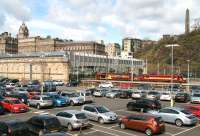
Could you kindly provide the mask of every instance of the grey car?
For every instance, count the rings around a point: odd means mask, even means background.
[[[84,99],[81,97],[80,97],[79,93],[71,92],[67,93],[61,93],[61,96],[69,98],[70,104],[72,106],[76,105],[80,105],[84,103]]]
[[[103,106],[92,104],[88,105],[83,105],[81,111],[84,112],[89,119],[94,121],[98,121],[100,124],[107,123],[117,122],[118,120],[117,114],[111,111],[107,108],[104,106]]]
[[[192,125],[197,123],[197,118],[187,111],[185,109],[177,107],[168,107],[161,109],[157,111],[149,111],[147,112],[155,115],[160,116],[161,116],[164,122],[173,123],[178,126],[181,127],[179,126],[186,125]]]
[[[89,126],[89,121],[87,117],[83,112],[76,110],[66,110],[61,112],[60,112],[56,114],[56,115],[62,126],[67,127],[70,132],[71,130],[80,128]]]
[[[115,98],[119,97],[119,96],[121,92],[121,90],[117,89],[112,89],[112,90],[106,93],[106,97],[109,98]]]
[[[49,96],[45,95],[39,95],[35,96],[30,99],[28,99],[27,104],[29,106],[33,106],[37,108],[38,109],[40,109],[42,107],[49,107],[53,106],[53,101]]]

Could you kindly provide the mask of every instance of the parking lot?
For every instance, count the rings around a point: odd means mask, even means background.
[[[90,122],[92,126],[90,128],[84,129],[81,131],[81,135],[94,136],[144,136],[145,134],[141,132],[136,131],[127,129],[124,130],[120,129],[117,123],[108,124],[104,124],[102,125],[96,122],[95,122],[90,121],[92,122]],[[34,108],[31,108],[29,112],[25,113],[15,114],[6,113],[5,115],[0,116],[0,121],[15,119],[22,120],[26,120],[32,116],[46,114],[53,115],[60,111],[68,109],[76,109],[80,110],[82,106],[67,106],[69,107],[64,107],[48,109],[44,109],[38,110]],[[118,98],[114,99],[106,98],[102,97],[104,98],[96,98],[94,99],[97,104],[106,106],[107,107],[111,110],[115,112],[120,117],[134,113],[134,111],[127,111],[126,109],[126,105],[129,101],[133,101],[130,99],[120,99]],[[159,134],[163,136],[167,135],[172,136],[184,136],[189,135],[194,136],[198,136],[200,132],[199,125],[193,126],[188,126],[178,127],[172,124],[169,124],[165,123],[166,127],[166,132],[163,134]],[[80,134],[80,130],[76,130],[72,131],[69,132],[67,131],[65,132],[69,135],[71,135]],[[162,102],[162,106],[165,107],[165,106],[169,106],[169,102],[165,101],[166,102]],[[182,103],[176,103],[177,107],[178,106],[182,105]]]

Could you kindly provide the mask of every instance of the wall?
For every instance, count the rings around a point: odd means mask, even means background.
[[[69,73],[70,69],[67,61],[66,61],[61,57],[43,57],[45,58],[37,57],[31,57],[27,58],[8,58],[0,59],[0,75],[6,77],[14,79],[26,80],[30,80],[30,68],[32,64],[32,80],[40,80],[40,81],[52,79],[53,80],[61,80],[65,82],[68,82],[69,80]]]

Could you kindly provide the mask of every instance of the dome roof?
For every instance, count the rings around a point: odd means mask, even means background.
[[[19,29],[19,33],[28,33],[28,28],[25,24],[24,22],[23,22]]]

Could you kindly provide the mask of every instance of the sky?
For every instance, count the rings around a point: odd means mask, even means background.
[[[190,20],[191,26],[194,22],[194,19],[199,18],[200,16],[199,8],[200,2],[199,0],[0,0],[0,33],[5,31],[9,32],[15,37],[19,28],[23,21],[25,22],[29,29],[30,36],[40,36],[45,37],[48,35],[65,39],[82,40],[104,40],[105,43],[111,43],[116,42],[120,44],[124,37],[130,37],[144,39],[158,40],[164,34],[179,34],[184,33],[185,10],[189,7],[190,13]]]

